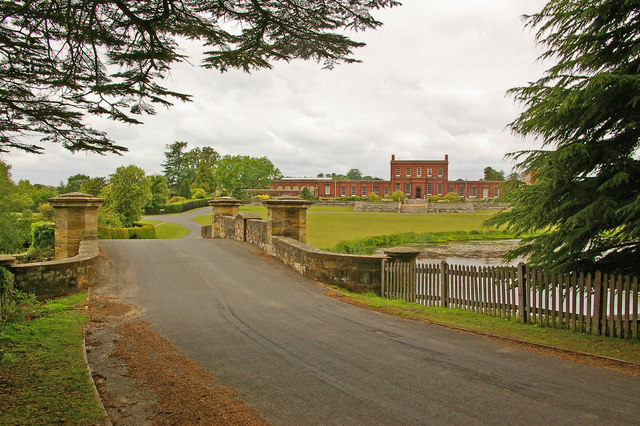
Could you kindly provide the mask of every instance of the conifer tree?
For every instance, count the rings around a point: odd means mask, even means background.
[[[127,150],[108,138],[104,132],[87,126],[83,120],[84,114],[92,114],[127,123],[140,123],[139,114],[153,114],[157,105],[168,106],[175,100],[189,101],[190,95],[170,90],[161,84],[172,64],[189,60],[179,48],[179,39],[199,40],[206,49],[202,66],[223,71],[235,68],[247,71],[270,67],[275,60],[310,59],[318,61],[328,68],[339,62],[354,62],[353,49],[364,45],[339,33],[344,30],[362,30],[377,28],[381,23],[372,17],[370,11],[399,4],[394,0],[149,0],[80,1],[58,0],[2,0],[0,6],[0,153],[11,148],[40,153],[44,148],[24,136],[40,133],[44,142],[58,142],[71,151],[120,152]]]
[[[640,273],[640,15],[640,2],[620,0],[551,0],[539,13],[525,17],[528,26],[536,29],[537,41],[547,49],[541,58],[554,61],[543,77],[527,86],[514,88],[511,92],[527,109],[510,125],[514,132],[524,136],[535,136],[542,146],[539,150],[514,152],[519,168],[533,178],[533,186],[513,182],[517,188],[505,196],[514,208],[494,217],[487,223],[522,232],[539,232],[537,236],[526,239],[511,255],[528,255],[532,263],[562,270],[600,270]]]

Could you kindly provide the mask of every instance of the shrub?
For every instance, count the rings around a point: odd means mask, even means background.
[[[449,202],[460,202],[461,200],[461,199],[460,195],[454,192],[450,192],[445,195],[444,199]]]
[[[38,213],[40,217],[41,220],[47,222],[53,222],[55,217],[55,209],[48,203],[44,203],[39,206],[38,207]]]
[[[187,201],[186,198],[185,198],[181,196],[173,196],[169,199],[168,204],[173,204],[186,202]]]
[[[31,248],[38,249],[44,249],[53,247],[55,244],[55,227],[53,223],[45,222],[36,222],[31,224],[31,229],[32,243]]]
[[[31,319],[38,318],[42,312],[42,304],[39,302],[34,294],[22,292],[16,289],[10,288],[8,292],[4,295],[4,299],[0,304],[0,321],[5,323],[26,321]]]
[[[144,225],[146,226],[127,228],[114,228],[102,226],[98,226],[98,239],[156,239],[155,227],[150,225]]]
[[[402,191],[395,191],[389,194],[388,194],[386,198],[398,202],[404,202],[406,196],[405,195]]]
[[[300,192],[300,197],[306,200],[314,202],[315,200],[315,195],[310,191],[308,187],[303,187],[301,191]]]
[[[430,195],[428,198],[429,201],[432,202],[437,202],[441,200],[443,198],[437,195]]]
[[[379,202],[383,199],[382,198],[378,196],[378,195],[374,193],[370,193],[367,197],[367,200],[370,202]]]
[[[263,199],[269,199],[270,197],[269,195],[263,194],[257,194],[259,195],[255,195],[254,198]]]
[[[205,190],[201,188],[196,188],[192,191],[192,195],[191,198],[194,199],[204,199],[208,197],[208,196]]]

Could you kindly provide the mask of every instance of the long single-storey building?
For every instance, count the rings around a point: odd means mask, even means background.
[[[372,193],[383,197],[394,191],[401,191],[409,198],[416,199],[425,198],[431,195],[443,196],[451,192],[455,193],[467,199],[496,198],[502,194],[501,181],[486,181],[450,180],[448,173],[448,155],[442,160],[397,160],[392,154],[390,164],[390,180],[336,180],[329,178],[284,178],[272,181],[271,188],[274,193],[297,192],[306,187],[314,194],[319,197],[334,198],[357,196],[365,197]]]

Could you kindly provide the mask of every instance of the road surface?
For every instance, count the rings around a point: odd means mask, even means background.
[[[640,379],[608,370],[590,367],[496,344],[479,337],[361,309],[325,296],[323,287],[304,278],[248,244],[227,240],[201,240],[187,237],[180,240],[102,240],[99,245],[121,272],[116,297],[142,307],[142,319],[215,377],[218,383],[234,388],[243,400],[273,424],[501,424],[548,423],[552,424],[637,423],[640,418]]]

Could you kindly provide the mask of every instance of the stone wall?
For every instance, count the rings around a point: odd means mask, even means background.
[[[473,213],[475,210],[474,203],[466,202],[456,202],[452,203],[446,202],[429,202],[426,209],[427,213]]]
[[[310,279],[337,286],[356,292],[373,291],[379,293],[381,276],[382,261],[384,257],[374,256],[363,256],[331,253],[320,250],[293,239],[284,237],[273,237],[273,255],[286,265],[294,269],[302,275]]]
[[[383,256],[364,256],[340,254],[327,252],[317,249],[295,239],[282,236],[274,236],[272,222],[260,219],[254,215],[247,215],[239,214],[235,217],[227,216],[220,216],[220,227],[221,231],[218,237],[243,241],[256,245],[281,261],[286,265],[293,268],[305,277],[358,292],[371,291],[379,292],[380,286],[382,262]],[[204,228],[203,235],[213,235]]]
[[[271,235],[270,222],[263,220],[248,220],[246,223],[246,230],[245,234],[246,238],[246,242],[256,245],[265,250],[269,252],[271,247]]]
[[[356,202],[354,201],[350,201],[342,200],[338,199],[326,199],[318,200],[314,205],[320,206],[339,207],[353,207]]]
[[[99,275],[99,249],[97,240],[89,240],[80,242],[79,254],[73,257],[44,262],[25,264],[14,264],[7,267],[14,276],[14,287],[20,291],[32,293],[42,300],[72,294],[85,289],[97,283]]]
[[[473,202],[473,205],[476,210],[498,210],[507,209],[511,207],[510,204],[506,203],[499,203],[491,201],[479,201],[477,202]]]
[[[211,225],[206,225],[201,227],[201,238],[205,239],[209,239],[212,238],[212,230],[213,226]]]
[[[374,202],[356,201],[354,204],[354,211],[359,212],[381,212],[398,213],[401,207],[401,203],[395,202]]]
[[[226,238],[235,239],[236,220],[235,217],[227,216],[220,216],[220,238]]]

